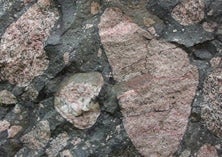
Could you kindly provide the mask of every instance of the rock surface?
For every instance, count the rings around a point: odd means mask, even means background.
[[[172,17],[182,25],[189,25],[197,23],[204,19],[204,14],[205,5],[203,0],[183,0],[181,3],[176,5],[173,9],[171,13],[172,13]]]
[[[163,41],[151,40],[152,36],[147,32],[134,23],[130,22],[129,17],[123,15],[121,11],[115,8],[108,8],[103,14],[99,25],[101,40],[107,53],[108,60],[110,61],[113,71],[115,79],[120,82],[124,82],[122,86],[125,86],[125,91],[118,96],[119,101],[124,118],[123,120],[124,126],[129,136],[142,155],[147,156],[172,156],[177,149],[179,143],[182,138],[186,128],[191,109],[191,103],[194,97],[198,81],[197,69],[189,63],[188,57],[184,51],[172,44]],[[109,24],[108,19],[112,19]]]
[[[210,157],[208,156],[213,157],[218,157],[217,150],[215,149],[216,148],[210,145],[205,145],[201,147],[197,154],[197,157]]]
[[[0,90],[0,104],[4,104],[8,105],[11,104],[15,104],[17,101],[15,96],[10,92],[6,90],[2,90],[1,92]]]
[[[163,157],[167,156],[178,157],[222,156],[221,113],[221,99],[220,86],[222,47],[222,0],[216,0],[74,0],[0,0],[0,143],[0,157],[66,157],[135,157],[150,156]]]
[[[43,45],[49,35],[50,31],[54,25],[58,17],[58,11],[55,9],[49,9],[50,5],[50,0],[42,1],[44,0],[40,0],[35,4],[15,22],[10,25],[5,32],[1,39],[0,50],[1,48],[0,55],[2,56],[0,60],[0,65],[1,71],[0,80],[7,80],[13,84],[17,84],[20,86],[24,86],[31,82],[34,77],[42,74],[44,70],[46,70],[48,63],[47,57],[43,49],[44,45]]]
[[[222,70],[219,64],[218,66],[214,66],[213,70],[206,79],[204,83],[204,103],[202,107],[202,113],[201,115],[209,130],[213,132],[216,136],[222,137],[222,117],[221,115],[222,111],[221,107],[222,101],[222,87],[221,89],[222,83]]]
[[[72,76],[63,82],[55,98],[55,107],[58,112],[65,118],[75,126],[78,128],[83,129],[90,127],[95,123],[97,119],[100,114],[100,109],[99,105],[96,101],[96,96],[98,96],[101,89],[104,83],[102,75],[99,73],[93,72],[95,73],[82,73],[76,74]]]

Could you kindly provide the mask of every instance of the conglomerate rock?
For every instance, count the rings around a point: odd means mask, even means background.
[[[220,66],[220,64],[216,65],[218,66],[213,66],[213,70],[206,79],[204,83],[204,102],[202,106],[202,112],[201,116],[206,124],[209,130],[213,132],[216,135],[220,137],[222,137],[222,114],[221,116],[222,110],[221,108],[222,104],[222,70]],[[218,60],[214,59],[214,61],[212,61],[213,65],[214,65],[217,60],[219,61],[222,59]]]
[[[181,24],[184,25],[189,25],[197,23],[204,19],[204,14],[205,5],[203,0],[183,0],[179,5],[178,3],[172,11],[172,17],[176,20]]]
[[[15,22],[9,26],[4,34],[1,39],[0,49],[0,56],[1,54],[0,63],[0,69],[1,67],[0,76],[0,80],[7,80],[13,84],[17,84],[20,86],[24,86],[31,82],[35,77],[42,74],[44,70],[48,67],[48,60],[43,48],[44,43],[49,35],[49,33],[58,18],[58,11],[55,9],[49,9],[51,4],[50,0],[40,0],[35,4]]]
[[[6,90],[2,90],[1,92],[0,90],[0,104],[7,104],[5,105],[11,104],[15,104],[17,101],[15,96],[10,92]]]
[[[102,75],[99,73],[93,72],[95,73],[82,73],[76,74],[72,76],[63,82],[55,98],[55,107],[58,112],[65,118],[78,128],[82,129],[90,127],[95,123],[97,119],[100,114],[100,109],[99,105],[95,100],[99,93],[104,83]]]
[[[0,0],[0,134],[0,157],[93,157],[140,157],[144,156],[153,157],[202,157],[207,156],[218,157],[222,156],[221,114],[221,91],[222,23],[222,0],[216,0],[66,0]]]
[[[197,153],[197,157],[210,157],[208,156],[213,157],[218,157],[217,151],[215,147],[207,144],[205,145],[203,145]]]
[[[99,25],[101,39],[109,61],[113,69],[114,77],[118,82],[122,82],[123,90],[118,96],[119,101],[124,118],[123,120],[124,126],[129,136],[136,147],[144,156],[172,156],[176,150],[182,138],[186,128],[191,109],[191,104],[194,97],[198,81],[198,75],[196,67],[190,64],[186,53],[181,49],[172,44],[154,39],[152,37],[149,33],[141,29],[126,16],[117,8],[107,8],[101,18],[101,21]]]

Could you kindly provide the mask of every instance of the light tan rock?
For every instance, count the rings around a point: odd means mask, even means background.
[[[12,138],[19,133],[20,130],[21,132],[22,128],[22,127],[18,125],[15,125],[11,126],[8,130],[8,138]]]
[[[0,123],[0,132],[7,130],[10,126],[10,123],[9,122],[5,120],[1,120]]]
[[[99,103],[95,102],[96,95],[97,97],[104,83],[103,78],[101,74],[97,72],[92,72],[90,73],[82,73],[76,74],[72,76],[66,80],[64,80],[61,86],[59,91],[57,93],[55,99],[55,107],[58,112],[66,119],[70,122],[76,127],[83,129],[90,127],[95,123],[100,113]]]
[[[100,4],[98,2],[94,2],[94,0],[91,4],[91,14],[94,15],[99,13],[100,11]]]
[[[12,93],[7,90],[3,90],[1,91],[0,92],[0,104],[7,104],[5,105],[13,104],[17,103],[17,99],[16,98]]]
[[[65,150],[60,153],[60,157],[73,157],[73,156],[69,150]]]

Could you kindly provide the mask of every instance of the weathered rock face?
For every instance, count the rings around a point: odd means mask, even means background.
[[[84,73],[76,74],[63,82],[55,98],[55,107],[58,112],[65,118],[70,122],[72,123],[78,128],[82,129],[90,127],[96,122],[96,120],[100,114],[100,109],[99,105],[95,100],[99,93],[104,83],[102,75],[99,73],[93,72],[95,73]]]
[[[124,16],[120,9],[114,8],[108,8],[101,17],[101,21],[99,25],[100,33],[101,40],[103,44],[110,63],[112,67],[113,71],[114,79],[118,81],[125,81],[137,75],[141,74],[141,70],[145,69],[146,52],[147,52],[146,46],[148,41],[145,38],[151,39],[151,34],[143,30],[130,20],[129,17]],[[136,67],[142,67],[143,69],[139,69]]]
[[[215,147],[210,145],[203,145],[197,153],[197,157],[210,157],[208,156],[214,157],[218,157],[217,151]]]
[[[8,105],[11,104],[15,104],[17,101],[15,96],[10,92],[6,90],[2,90],[1,92],[0,90],[0,104],[4,104]]]
[[[121,0],[6,0],[0,0],[0,141],[0,157],[68,157],[140,157],[145,156],[166,157],[201,157],[208,156],[217,157],[222,156],[221,111],[221,82],[222,32],[222,0],[135,0],[131,1]]]
[[[109,60],[113,69],[114,77],[117,81],[122,82],[125,89],[125,91],[118,96],[119,101],[124,118],[123,120],[124,126],[132,141],[141,153],[145,156],[171,156],[176,151],[180,141],[182,138],[186,128],[191,109],[191,103],[194,97],[198,81],[197,69],[189,63],[189,60],[185,52],[181,49],[172,44],[163,41],[151,40],[152,36],[147,32],[134,23],[119,10],[115,8],[108,8],[101,17],[101,23],[99,24],[101,40],[107,53],[108,60]]]
[[[50,5],[50,0],[40,0],[35,4],[15,22],[9,26],[4,34],[1,39],[0,50],[1,59],[0,60],[0,69],[1,67],[0,76],[0,80],[7,80],[13,84],[17,84],[20,86],[24,86],[31,82],[35,77],[42,74],[44,70],[48,67],[48,62],[47,57],[43,49],[43,45],[49,35],[49,33],[58,18],[58,11],[55,9],[49,9]]]
[[[222,103],[222,87],[221,89],[222,83],[222,70],[220,66],[221,65],[218,65],[213,67],[213,70],[206,79],[204,83],[204,103],[202,107],[202,113],[201,115],[207,126],[209,130],[213,132],[216,136],[222,137],[222,117],[221,115],[222,111],[221,107]]]
[[[205,12],[204,14],[205,5],[203,0],[183,0],[179,5],[178,3],[172,11],[172,17],[182,25],[188,25],[197,23],[203,20],[204,16]]]

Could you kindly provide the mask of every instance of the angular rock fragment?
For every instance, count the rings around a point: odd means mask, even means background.
[[[8,138],[14,138],[12,137],[16,136],[17,133],[22,130],[22,127],[18,125],[13,125],[15,126],[11,126],[8,130]]]
[[[94,2],[94,0],[91,4],[91,14],[94,15],[99,13],[100,9],[100,4],[98,2]]]
[[[53,157],[57,156],[57,155],[67,144],[68,139],[69,141],[69,137],[67,133],[66,132],[59,134],[57,137],[50,142],[50,146],[46,151],[46,152],[48,156],[49,157]]]
[[[47,144],[49,140],[51,135],[49,123],[48,121],[40,121],[32,130],[23,136],[21,137],[21,141],[30,149],[37,151],[39,151],[43,149],[46,144]]]
[[[5,120],[1,120],[0,123],[0,132],[7,130],[10,126],[10,123],[9,122]]]
[[[96,95],[97,97],[104,83],[103,78],[101,74],[97,72],[91,72],[89,73],[82,73],[76,74],[72,76],[63,82],[61,86],[59,91],[57,93],[55,99],[55,107],[58,112],[66,119],[78,128],[83,129],[90,127],[96,122],[97,118],[100,114],[99,104],[95,101]]]
[[[197,153],[197,157],[218,157],[217,151],[215,147],[208,144],[204,145],[203,145]]]
[[[205,80],[204,85],[204,89],[203,87],[204,93],[204,102],[202,106],[201,112],[201,116],[204,121],[205,122],[208,129],[216,135],[220,137],[222,137],[222,92],[222,69],[220,66],[216,67],[214,62],[218,62],[221,60],[217,60],[220,58],[214,58],[212,62],[214,67],[213,66],[213,70]]]
[[[172,17],[182,25],[189,25],[197,23],[201,21],[204,17],[204,11],[205,7],[204,2],[203,0],[183,0],[182,2],[177,5],[176,6],[172,11]]]
[[[0,92],[0,104],[4,104],[8,105],[11,104],[15,104],[17,102],[16,98],[12,93],[7,90],[3,90],[1,91]]]
[[[101,41],[102,41],[104,48],[113,70],[114,78],[119,82],[121,88],[118,95],[119,103],[124,117],[123,120],[124,126],[129,136],[136,147],[143,156],[172,156],[175,151],[176,151],[185,131],[190,113],[192,100],[193,100],[198,82],[198,73],[197,68],[190,64],[186,52],[172,44],[154,39],[150,36],[144,36],[146,31],[142,30],[118,9],[109,8],[103,14],[99,25]]]
[[[50,9],[50,5],[51,1],[49,0],[40,0],[35,4],[15,22],[10,25],[2,37],[0,47],[0,80],[7,80],[13,84],[17,84],[20,86],[24,86],[31,82],[32,79],[37,76],[42,74],[47,67],[49,62],[43,49],[44,45],[43,45],[49,35],[49,33],[58,18],[58,11],[55,9]]]
[[[180,157],[190,157],[191,153],[191,151],[189,150],[185,150],[181,153]]]
[[[63,151],[59,154],[61,157],[73,157],[73,156],[69,150],[65,150]]]
[[[130,18],[124,15],[120,9],[114,8],[108,8],[101,17],[101,21],[99,25],[100,32],[99,32],[103,45],[106,50],[106,54],[108,55],[108,59],[110,64],[113,69],[113,73],[115,80],[120,81],[124,81],[129,79],[137,75],[141,74],[141,72],[145,68],[146,52],[147,51],[146,46],[149,41],[144,38],[150,39],[152,38],[151,34],[143,30],[130,20]],[[137,69],[138,66],[141,69]]]

